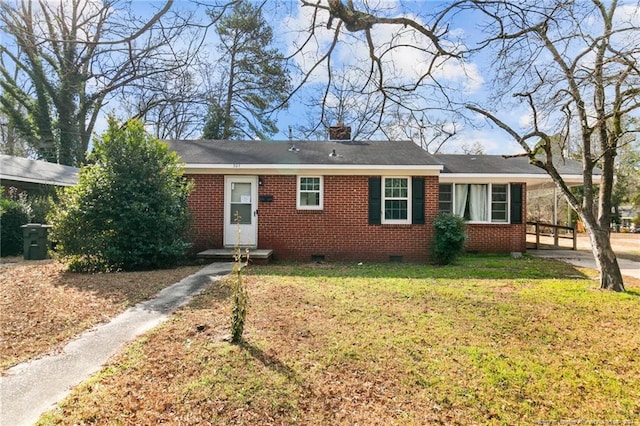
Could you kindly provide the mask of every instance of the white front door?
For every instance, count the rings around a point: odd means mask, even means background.
[[[232,247],[238,244],[243,247],[257,247],[257,221],[258,217],[257,204],[257,194],[258,180],[256,176],[225,176],[225,202],[224,219],[225,223],[224,234],[224,245],[227,247]]]

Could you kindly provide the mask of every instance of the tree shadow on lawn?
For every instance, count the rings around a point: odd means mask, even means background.
[[[188,305],[190,308],[195,310],[202,309],[209,309],[212,301],[226,303],[231,298],[232,292],[230,285],[224,280],[224,275],[206,275],[204,276],[212,281],[199,295],[191,300]]]
[[[589,277],[574,266],[554,260],[537,258],[527,256],[517,259],[512,258],[507,255],[465,255],[457,260],[454,264],[442,266],[438,265],[414,263],[344,263],[340,262],[330,263],[296,263],[276,262],[263,266],[252,266],[247,274],[281,276],[363,278],[412,278],[421,279],[425,278],[444,279],[588,279]]]
[[[173,285],[164,288],[154,297],[141,303],[137,306],[145,310],[153,312],[159,312],[165,314],[170,314],[190,299],[191,297],[201,293],[208,288],[212,290],[207,294],[217,300],[225,300],[230,297],[231,290],[219,281],[227,274],[225,273],[219,273],[215,274],[200,274],[186,278]]]
[[[625,294],[627,294],[636,297],[640,297],[640,291],[635,289],[630,289],[626,288],[626,290]],[[640,288],[640,286],[637,287]]]
[[[266,353],[261,349],[243,339],[239,345],[239,346],[246,351],[255,359],[261,363],[266,367],[284,376],[291,381],[299,381],[298,374],[290,367],[274,356]]]

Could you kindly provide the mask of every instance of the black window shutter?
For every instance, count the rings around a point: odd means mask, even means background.
[[[381,177],[369,177],[369,224],[381,224]]]
[[[425,217],[424,212],[425,208],[424,189],[424,177],[412,177],[412,224],[425,224]]]
[[[522,216],[523,194],[523,184],[517,183],[512,183],[510,186],[511,195],[510,218],[510,224],[522,224]]]

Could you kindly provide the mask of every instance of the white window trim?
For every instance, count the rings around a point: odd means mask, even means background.
[[[381,188],[381,224],[412,224],[412,181],[411,177],[405,176],[389,176],[387,177],[382,177]],[[399,219],[386,219],[385,212],[385,205],[387,199],[385,195],[385,185],[387,179],[407,179],[407,199],[406,197],[407,205],[407,219],[397,220]],[[390,198],[393,199],[400,199],[398,198]]]
[[[497,185],[506,186],[506,201],[503,203],[506,203],[506,220],[502,221],[493,221],[493,210],[492,206],[493,202],[493,182],[489,184],[489,192],[488,190],[489,196],[489,223],[496,224],[510,224],[511,193],[510,195],[511,184],[505,183],[507,184],[502,183],[498,184],[498,183],[494,184]]]
[[[297,183],[296,196],[297,210],[323,210],[324,190],[323,176],[297,176]],[[317,206],[301,205],[301,178],[318,178],[320,187],[319,192],[319,205]]]
[[[455,191],[453,183],[444,183],[440,182],[438,186],[438,192],[440,195],[440,186],[443,185],[449,185],[451,188],[451,201],[447,202],[450,203],[451,207],[450,213],[453,213],[454,205],[455,207],[454,200],[454,191]],[[440,205],[441,201],[442,200],[438,199],[438,212],[440,212]]]
[[[506,211],[506,221],[493,221],[492,200],[492,195],[493,183],[481,183],[488,186],[487,197],[488,195],[488,221],[475,221],[467,220],[466,223],[473,224],[499,224],[506,225],[510,224],[511,214],[510,210],[511,208],[511,187],[510,183],[494,183],[497,185],[506,185],[507,190]],[[456,194],[455,185],[469,185],[472,183],[450,183],[446,182],[443,184],[448,184],[452,185],[452,209],[456,204]]]

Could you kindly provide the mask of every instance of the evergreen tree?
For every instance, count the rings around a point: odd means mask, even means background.
[[[269,137],[277,132],[276,122],[270,115],[278,108],[285,105],[290,87],[290,79],[283,55],[275,48],[271,47],[273,39],[273,31],[263,16],[261,7],[253,5],[250,1],[239,1],[228,15],[222,17],[216,27],[220,40],[219,49],[221,56],[214,79],[218,79],[218,93],[211,94],[210,108],[204,126],[203,137],[209,139],[248,139]]]
[[[219,140],[228,139],[233,139],[232,135],[229,134],[225,135],[225,129],[233,129],[233,121],[230,117],[226,115],[222,107],[216,102],[211,102],[208,108],[207,115],[205,119],[205,125],[204,125],[202,138],[205,139]]]

